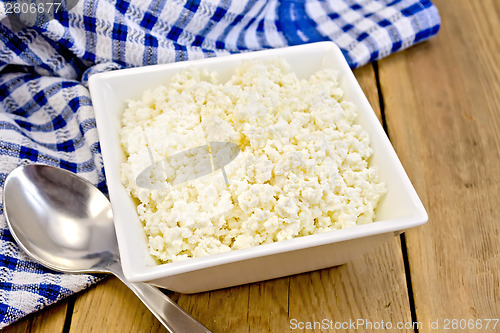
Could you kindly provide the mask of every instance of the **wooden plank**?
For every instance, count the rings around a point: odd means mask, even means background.
[[[206,292],[195,294],[183,294],[170,292],[172,298],[175,302],[189,313],[210,330],[214,332],[248,332],[247,319],[248,321],[249,295],[250,284],[231,288],[228,288],[210,292]]]
[[[109,333],[140,332],[168,332],[135,295],[120,281],[116,277],[111,277],[82,293],[75,303],[71,324],[69,332],[79,333],[82,332],[105,332]]]
[[[290,283],[290,299],[289,310],[290,324],[294,319],[296,323],[318,322],[323,324],[326,319],[328,325],[321,327],[319,323],[317,329],[305,330],[317,332],[323,331],[327,328],[333,331],[380,332],[382,327],[395,327],[400,323],[411,323],[411,317],[400,245],[397,237],[368,254],[343,266],[338,267],[292,277]],[[376,326],[383,323],[388,323],[395,326]],[[366,321],[357,326],[358,320]],[[356,326],[351,326],[351,322],[356,322]],[[406,332],[402,328],[397,332]]]
[[[64,300],[57,304],[52,305],[26,317],[7,327],[2,330],[3,333],[52,333],[63,332],[66,315],[68,300]]]
[[[249,331],[254,332],[283,332],[289,324],[289,300],[290,278],[287,277],[250,285],[248,317],[248,323]]]
[[[435,0],[443,21],[441,30],[435,39],[388,58],[380,62],[380,75],[389,134],[399,156],[428,211],[430,218],[429,223],[406,233],[409,260],[417,320],[423,323],[422,332],[435,332],[428,325],[438,319],[442,326],[445,319],[483,319],[500,317],[500,245],[498,241],[500,234],[500,212],[498,208],[500,193],[500,176],[498,170],[500,163],[500,42],[494,32],[500,31],[500,3],[495,0],[474,1],[464,0]],[[484,320],[482,331],[493,332],[492,326],[486,329]],[[500,330],[500,322],[495,329]]]
[[[373,109],[379,120],[382,124],[382,118],[379,99],[379,94],[374,70],[372,65],[370,64],[354,70],[354,74],[364,93]]]

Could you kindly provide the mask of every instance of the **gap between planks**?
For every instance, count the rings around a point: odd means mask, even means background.
[[[405,233],[401,233],[400,238],[401,250],[403,259],[405,276],[406,278],[406,283],[408,291],[408,298],[410,309],[411,319],[413,323],[417,323],[418,321],[415,304],[413,290],[407,247]],[[385,111],[385,104],[384,97],[381,85],[380,75],[379,70],[378,61],[373,61],[372,65],[375,77],[377,91],[381,118],[381,123],[385,132],[389,139],[391,139],[388,128]],[[414,333],[419,333],[418,325],[414,327]]]

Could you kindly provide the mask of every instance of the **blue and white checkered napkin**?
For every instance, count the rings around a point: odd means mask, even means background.
[[[332,40],[340,46],[351,67],[357,67],[429,38],[436,34],[441,23],[437,10],[429,0],[271,0],[267,1],[247,0],[164,0],[154,1],[132,0],[80,0],[72,10],[59,10],[49,22],[38,21],[33,27],[15,27],[15,20],[5,14],[9,4],[16,1],[0,0],[0,189],[9,172],[19,165],[27,163],[40,163],[57,166],[73,171],[105,190],[102,161],[92,106],[86,83],[89,75],[100,71],[222,55],[236,52],[280,47],[326,40]],[[2,212],[0,216],[0,327],[84,288],[98,280],[90,275],[68,275],[51,272],[29,260],[18,248],[11,237]]]

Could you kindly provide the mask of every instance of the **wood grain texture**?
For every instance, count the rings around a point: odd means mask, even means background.
[[[72,333],[94,332],[99,333],[104,332],[108,333],[143,332],[168,332],[155,317],[129,289],[115,277],[111,277],[86,291],[76,300],[69,332]]]
[[[67,309],[68,299],[66,299],[57,304],[52,305],[26,317],[15,323],[1,330],[2,333],[56,333],[63,332]]]
[[[401,322],[411,322],[411,317],[400,246],[397,237],[389,242],[377,248],[372,252],[343,266],[291,277],[290,290],[289,317],[300,322],[321,322],[325,320],[341,323],[362,320],[373,323],[389,322],[395,324]],[[360,326],[356,331],[351,328],[344,330],[332,330],[335,331],[380,332],[375,326],[371,327],[367,324]],[[322,331],[320,328],[307,331]]]
[[[495,0],[476,1],[460,0],[435,0],[442,18],[442,28],[435,39],[383,60],[380,64],[380,76],[385,105],[385,114],[391,141],[426,207],[430,218],[429,223],[406,233],[406,237],[417,320],[424,323],[420,332],[432,332],[425,323],[438,319],[442,322],[445,318],[471,319],[500,318],[500,224],[499,198],[500,194],[500,176],[498,170],[500,163],[500,44],[497,34],[500,29],[500,3]],[[461,331],[479,331],[466,329]],[[500,330],[500,323],[495,330]]]

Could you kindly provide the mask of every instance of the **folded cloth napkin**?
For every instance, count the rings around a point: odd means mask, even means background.
[[[223,55],[231,53],[330,40],[339,45],[352,68],[357,67],[429,38],[436,34],[440,25],[440,18],[434,5],[429,0],[271,0],[267,1],[247,0],[163,0],[153,1],[131,0],[68,0],[56,10],[43,7],[31,18],[20,6],[15,17],[16,1],[0,0],[0,192],[8,173],[20,164],[39,163],[58,166],[75,172],[106,191],[102,160],[90,96],[86,86],[89,75],[107,70]],[[97,281],[96,276],[62,274],[50,271],[31,261],[15,244],[7,227],[0,201],[0,328],[26,315],[82,289]],[[44,3],[36,0],[23,0],[29,3]]]

